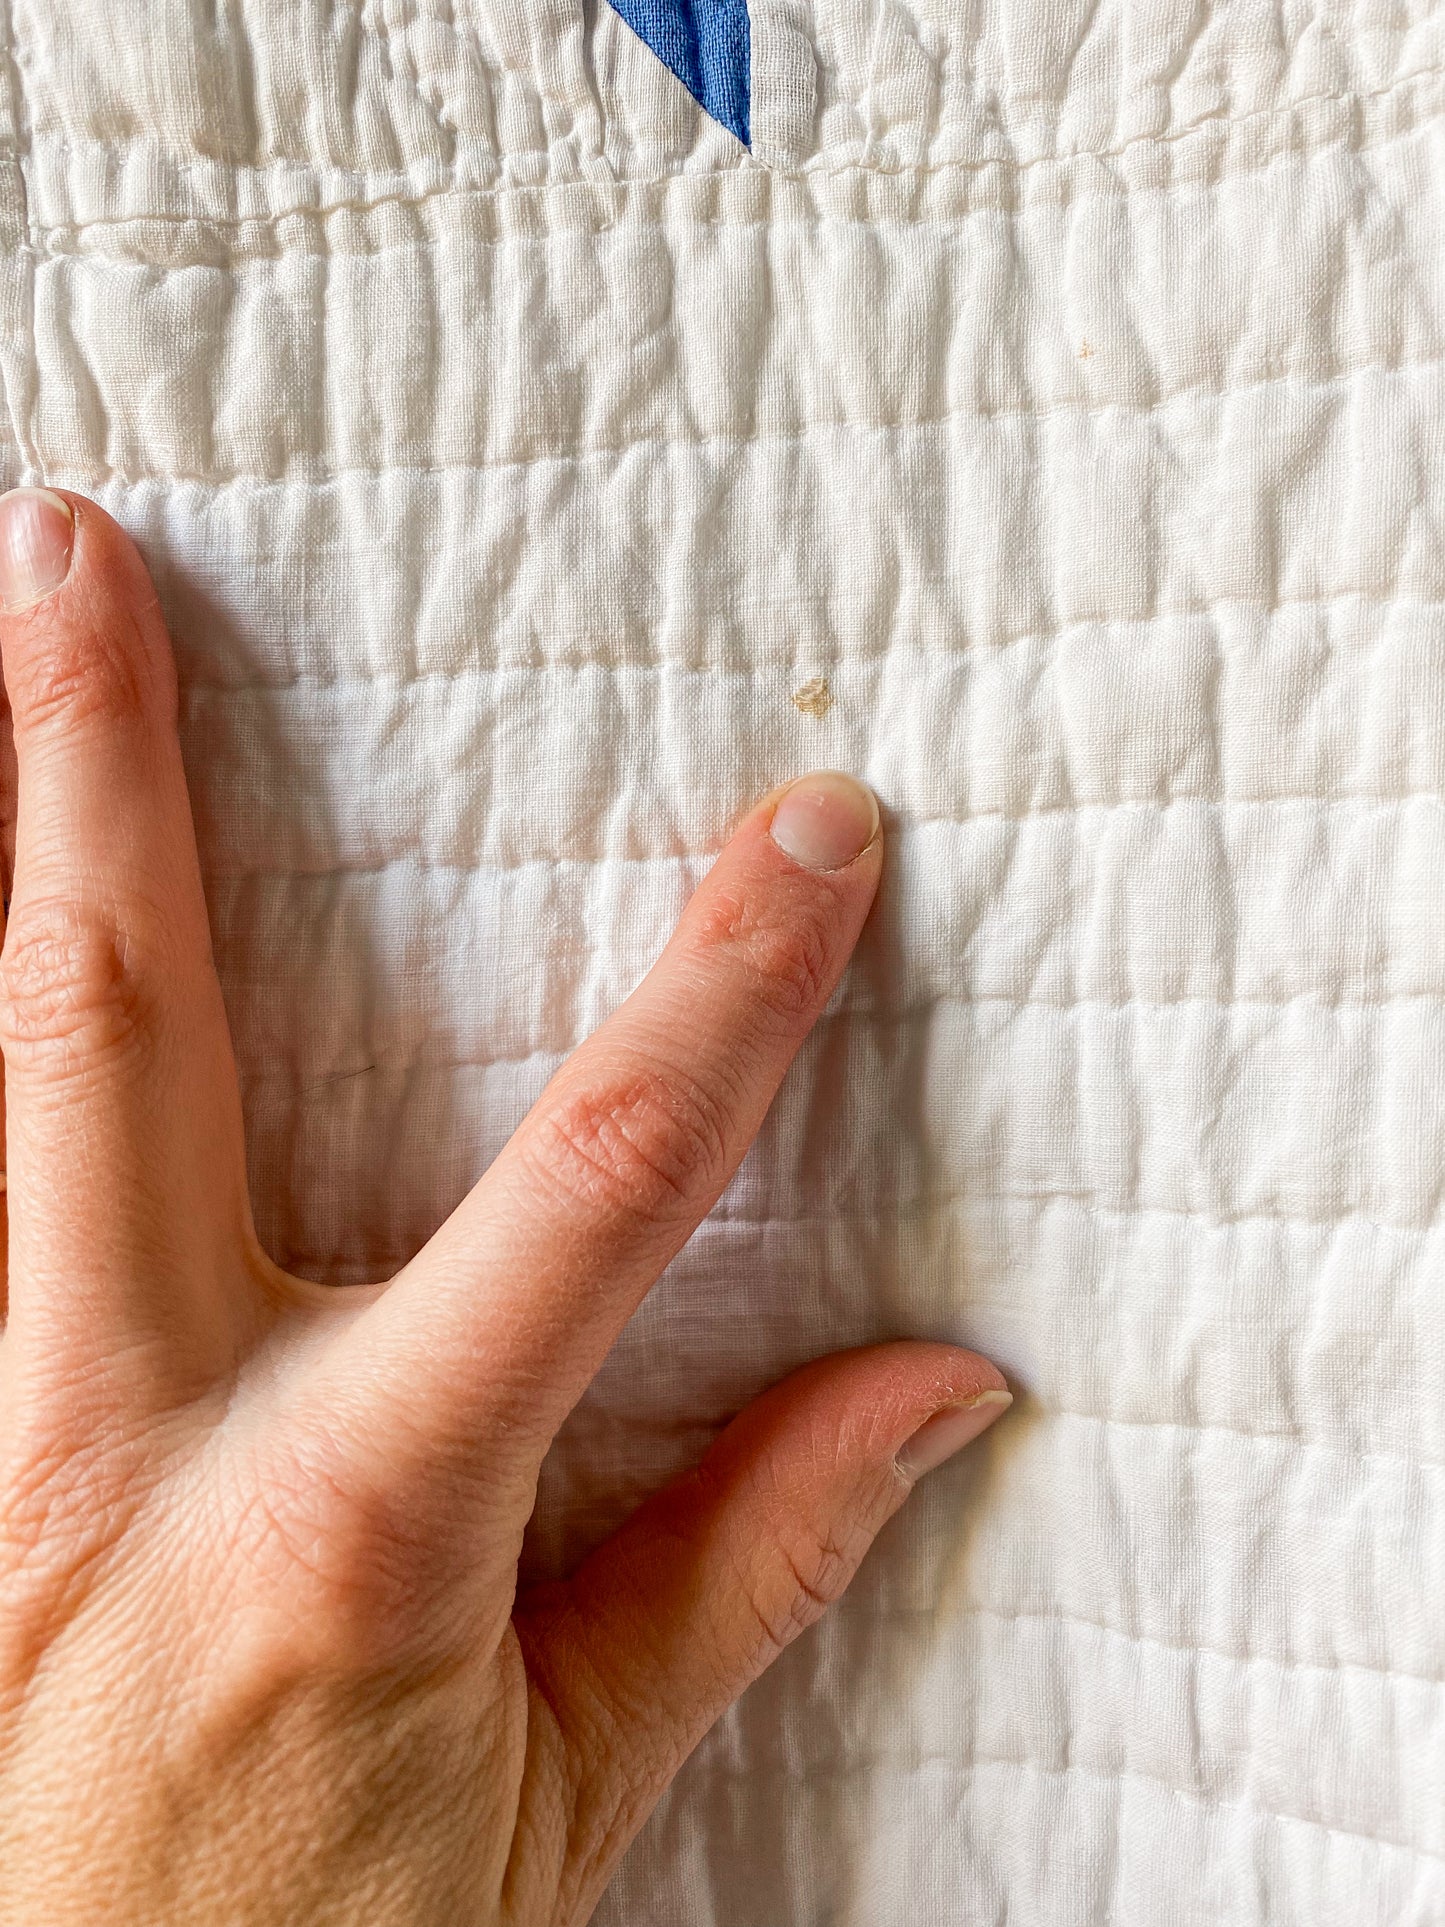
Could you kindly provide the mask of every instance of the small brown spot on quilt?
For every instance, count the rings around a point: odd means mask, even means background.
[[[833,705],[834,700],[827,677],[817,676],[807,681],[792,694],[792,702],[803,713],[820,719],[826,716]]]

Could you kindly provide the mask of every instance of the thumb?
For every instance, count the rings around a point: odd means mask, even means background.
[[[648,1502],[563,1585],[540,1588],[520,1603],[516,1624],[539,1697],[559,1726],[574,1777],[569,1807],[576,1820],[568,1886],[580,1897],[601,1889],[619,1855],[704,1732],[778,1654],[844,1591],[877,1533],[907,1497],[918,1477],[980,1434],[1012,1401],[1000,1372],[979,1355],[941,1344],[902,1342],[833,1355],[798,1370],[759,1398],[726,1428],[697,1469],[674,1482]]]

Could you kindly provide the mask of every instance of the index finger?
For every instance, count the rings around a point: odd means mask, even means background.
[[[753,1139],[797,1049],[823,1010],[859,937],[878,886],[883,858],[878,807],[871,790],[838,772],[822,771],[762,800],[743,821],[700,886],[653,969],[611,1018],[564,1063],[480,1183],[368,1315],[387,1372],[401,1372],[431,1438],[438,1428],[475,1440],[479,1426],[523,1435],[540,1455],[642,1297],[717,1200]]]

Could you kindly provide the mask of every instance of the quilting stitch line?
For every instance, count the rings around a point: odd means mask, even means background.
[[[776,1213],[746,1214],[719,1204],[711,1214],[721,1222],[758,1226],[805,1224],[824,1226],[870,1219],[890,1220],[929,1216],[968,1207],[982,1212],[1005,1207],[1024,1209],[1036,1216],[1057,1206],[1076,1209],[1083,1216],[1128,1221],[1155,1217],[1195,1225],[1211,1232],[1258,1226],[1275,1226],[1291,1234],[1314,1236],[1322,1232],[1333,1235],[1357,1227],[1398,1239],[1432,1239],[1445,1230],[1445,1215],[1409,1222],[1389,1218],[1381,1213],[1358,1208],[1345,1209],[1328,1218],[1265,1210],[1231,1213],[1208,1212],[1197,1208],[1111,1203],[1094,1193],[1072,1189],[1042,1189],[1024,1192],[1002,1190],[982,1184],[911,1198],[884,1199],[866,1207],[841,1206],[793,1215]]]
[[[1075,148],[1018,159],[1009,155],[961,158],[893,168],[866,165],[855,159],[829,165],[826,158],[797,170],[757,167],[755,171],[802,183],[863,175],[910,180],[1003,169],[1016,175],[1051,166],[1066,171],[1080,164],[1124,160],[1136,149],[1167,148],[1220,131],[1248,130],[1254,122],[1286,122],[1313,107],[1334,105],[1354,109],[1389,100],[1405,91],[1445,77],[1445,69],[1425,67],[1399,77],[1384,88],[1307,95],[1278,107],[1257,108],[1244,114],[1210,113],[1181,129],[1134,136],[1112,148]],[[315,205],[307,204],[246,216],[184,216],[217,225],[245,225],[334,212],[369,212],[395,205],[413,205],[457,193],[552,195],[591,185],[613,185],[613,178],[580,177],[566,181],[495,183],[448,180],[420,191],[386,192]],[[684,180],[702,183],[754,171],[746,159],[726,168],[684,168],[663,174],[624,176],[617,185],[646,188]],[[123,162],[146,143],[72,139],[47,133],[43,144],[60,153],[96,152]],[[313,162],[286,160],[252,165],[228,164],[230,171],[255,178],[320,171]],[[1305,148],[1309,154],[1348,144],[1351,151],[1366,152],[1376,143],[1348,142],[1353,115],[1346,115],[1342,135]],[[182,173],[214,172],[216,164],[206,158],[172,156],[169,164]],[[1408,126],[1391,130],[1378,144],[1415,134],[1439,115],[1437,109]],[[551,148],[509,151],[503,161],[550,158]],[[363,183],[378,177],[356,170],[329,170]],[[115,218],[124,221],[168,216],[141,214]],[[1282,148],[1260,165],[1267,165],[1288,150]]]
[[[1381,812],[1421,804],[1445,809],[1445,791],[1434,789],[1395,796],[1350,795],[1322,796],[1310,793],[1257,798],[1219,798],[1206,795],[1063,803],[1019,811],[985,808],[966,815],[930,814],[916,818],[915,828],[923,824],[965,827],[980,822],[1023,823],[1041,818],[1185,809],[1220,812],[1301,807]],[[374,875],[407,865],[423,872],[459,875],[482,873],[507,874],[531,867],[595,866],[620,859],[636,865],[673,863],[681,860],[676,853],[631,854],[621,851],[577,857],[540,853],[510,861],[437,859],[405,850],[380,858],[309,866],[304,859],[284,868],[263,864],[223,867],[213,863],[206,868],[207,882],[313,879]]]
[[[643,436],[621,443],[436,464],[392,463],[332,467],[316,473],[271,474],[237,469],[212,473],[151,470],[135,475],[99,464],[44,460],[23,479],[52,485],[133,489],[154,485],[199,487],[213,492],[249,488],[254,492],[290,488],[322,490],[347,481],[378,481],[400,476],[479,475],[621,461],[641,452],[793,448],[815,436],[852,435],[888,438],[945,433],[962,426],[1021,421],[1101,421],[1116,417],[1144,422],[1182,403],[1217,406],[1293,383],[1304,390],[1324,391],[1374,375],[1388,380],[1440,372],[1445,366],[1444,354],[1398,363],[1366,362],[1318,376],[1291,369],[1215,390],[1194,383],[1140,404],[1117,399],[1099,402],[1069,401],[1045,407],[964,408],[932,416],[870,420],[820,417],[787,428],[758,433],[719,431],[705,435]]]
[[[1272,602],[1246,596],[1222,595],[1206,603],[1159,608],[1135,614],[1090,613],[1071,617],[1052,628],[1039,628],[990,639],[966,639],[961,647],[888,642],[871,652],[828,651],[801,645],[772,654],[763,647],[746,663],[698,662],[664,654],[642,657],[534,653],[492,657],[448,666],[388,668],[370,664],[320,670],[296,669],[279,676],[212,677],[189,671],[183,674],[183,694],[218,695],[307,691],[395,689],[529,676],[536,674],[632,676],[670,675],[746,681],[813,671],[831,676],[866,675],[900,656],[925,655],[931,661],[997,656],[1029,644],[1053,646],[1078,631],[1116,630],[1209,621],[1221,614],[1273,621],[1300,611],[1331,613],[1352,607],[1436,616],[1445,611],[1445,597],[1350,587],[1312,596],[1285,597]],[[1396,639],[1389,630],[1374,629],[1363,639],[1317,638],[1330,655],[1375,653]]]
[[[978,1770],[1008,1769],[1055,1778],[1075,1776],[1118,1787],[1133,1779],[1157,1787],[1186,1804],[1213,1814],[1234,1813],[1250,1820],[1305,1827],[1374,1847],[1379,1853],[1398,1853],[1445,1865],[1445,1851],[1328,1821],[1317,1815],[1287,1812],[1233,1798],[1215,1798],[1207,1792],[1183,1788],[1159,1775],[1135,1767],[1093,1768],[1074,1762],[1052,1767],[1036,1760],[972,1752],[958,1756],[910,1749],[866,1751],[853,1743],[845,1762],[830,1761],[827,1777],[832,1780],[862,1776],[882,1764],[905,1762],[912,1765],[928,1762],[949,1768],[962,1775]],[[693,1771],[705,1771],[726,1780],[756,1777],[756,1765],[712,1755],[694,1755]]]
[[[1260,1446],[1295,1451],[1302,1455],[1333,1455],[1347,1460],[1352,1468],[1366,1462],[1410,1474],[1445,1472],[1445,1460],[1369,1447],[1300,1432],[1267,1431],[1200,1419],[1140,1419],[1047,1403],[1035,1401],[1037,1417],[1050,1420],[1070,1420],[1108,1430],[1175,1431],[1193,1436],[1228,1438],[1250,1447]],[[287,1240],[283,1242],[285,1262],[326,1270],[331,1275],[351,1271],[372,1280],[380,1273],[401,1268],[415,1257],[416,1246],[377,1247],[356,1258]],[[1445,1684],[1429,1675],[1400,1673],[1396,1676],[1426,1685]],[[796,1222],[779,1216],[746,1221],[758,1225]],[[715,1206],[701,1229],[722,1215]],[[1360,1664],[1366,1670],[1385,1673],[1393,1670]],[[830,1214],[817,1222],[833,1223],[839,1214]]]
[[[1329,999],[1307,991],[1277,998],[1194,995],[1172,998],[1079,996],[1067,998],[1049,998],[1006,992],[937,990],[923,1003],[897,1010],[874,1006],[848,1006],[824,1011],[816,1021],[815,1029],[847,1022],[881,1027],[921,1025],[939,1009],[1003,1008],[1020,1011],[1047,1011],[1062,1015],[1078,1012],[1121,1016],[1136,1011],[1148,1017],[1180,1009],[1222,1014],[1237,1010],[1253,1015],[1299,1009],[1326,1017],[1364,1018],[1398,1007],[1445,1006],[1445,985],[1433,989],[1358,999]],[[364,1069],[382,1075],[400,1074],[420,1067],[455,1068],[480,1064],[519,1063],[550,1054],[553,1047],[541,1046],[518,1057],[456,1058],[422,1058],[370,1063]],[[576,1035],[555,1048],[565,1054],[579,1047],[585,1038]],[[339,1071],[336,1076],[352,1076],[360,1072]]]
[[[982,1213],[1003,1207],[1025,1209],[1036,1217],[1055,1207],[1073,1208],[1083,1216],[1127,1221],[1150,1218],[1196,1225],[1209,1232],[1256,1226],[1276,1226],[1288,1233],[1313,1236],[1323,1232],[1335,1235],[1358,1226],[1400,1240],[1432,1240],[1445,1229],[1445,1215],[1408,1223],[1388,1218],[1382,1214],[1353,1206],[1327,1218],[1267,1210],[1220,1214],[1192,1208],[1142,1204],[1112,1204],[1090,1192],[1062,1188],[1017,1192],[977,1185],[915,1198],[883,1198],[866,1207],[839,1206],[790,1214],[778,1212],[747,1213],[719,1204],[709,1215],[709,1220],[759,1229],[843,1225],[875,1219],[892,1224],[903,1219],[940,1215],[966,1206]],[[295,1251],[293,1256],[325,1263],[361,1263],[336,1257],[336,1253]],[[398,1249],[375,1256],[378,1264],[409,1262],[416,1252]],[[241,1069],[241,1082],[249,1088],[264,1080],[258,1069]],[[488,1065],[478,1062],[443,1067],[449,1070],[487,1070]],[[513,1060],[502,1058],[496,1061],[506,1068]],[[1275,1434],[1240,1434],[1270,1438]]]
[[[622,203],[655,190],[705,188],[711,182],[756,178],[744,167],[725,171],[687,171],[655,178],[587,177],[548,184],[512,183],[495,188],[461,184],[375,200],[301,204],[272,213],[230,217],[196,212],[146,211],[117,216],[92,216],[81,222],[38,224],[30,242],[39,253],[47,237],[157,223],[218,233],[232,227],[274,228],[294,222],[326,224],[332,217],[424,208],[470,195],[489,203],[513,196],[549,197],[584,193]],[[1361,160],[1437,125],[1445,109],[1435,105],[1413,122],[1370,140],[1334,140],[1303,151],[1287,147],[1253,163],[1217,171],[1207,179],[1128,184],[1111,175],[1109,191],[1023,204],[988,202],[905,217],[871,206],[865,216],[869,227],[945,233],[961,231],[980,215],[1017,222],[1040,210],[1074,208],[1092,202],[1150,195],[1211,194],[1264,173],[1286,156],[1306,162],[1311,155],[1339,150]],[[809,212],[780,214],[773,208],[755,218],[690,211],[681,224],[694,231],[739,232],[855,225],[863,218],[853,211],[819,205],[816,198]],[[227,244],[231,267],[264,260],[378,258],[433,243],[433,235],[412,235],[401,241],[353,249],[313,246]],[[828,170],[773,176],[802,187],[822,183],[946,179],[958,172],[979,173],[1003,161],[912,169],[869,168],[856,163]],[[47,258],[112,260],[144,267],[161,276],[221,265],[203,253],[178,261],[159,261],[152,255],[59,245],[43,247]],[[641,221],[614,218],[577,229],[550,227],[547,232],[584,232],[593,237],[616,233],[673,232],[670,222],[645,209]],[[468,244],[497,248],[517,238],[512,234],[481,234],[469,231]]]
[[[1351,1660],[1310,1661],[1261,1653],[1235,1653],[1208,1644],[1183,1643],[1141,1633],[1061,1610],[1024,1609],[1012,1610],[986,1606],[975,1600],[964,1600],[950,1617],[950,1623],[971,1618],[994,1620],[1004,1625],[1049,1625],[1094,1632],[1130,1645],[1153,1648],[1185,1658],[1213,1660],[1246,1671],[1259,1667],[1289,1675],[1315,1673],[1332,1680],[1341,1675],[1362,1674],[1391,1684],[1432,1689],[1445,1688],[1445,1676],[1423,1674]],[[873,1609],[862,1595],[850,1594],[835,1608],[855,1619],[890,1625],[899,1621],[920,1620],[937,1624],[940,1614],[936,1604],[907,1605],[892,1601]],[[721,1428],[709,1426],[698,1430],[710,1438]]]

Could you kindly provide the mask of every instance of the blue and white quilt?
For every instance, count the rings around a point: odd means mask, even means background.
[[[707,1739],[628,1857],[599,1918],[608,1927],[1434,1927],[1445,1924],[1445,7],[1436,0],[589,0],[4,0],[0,7],[0,476],[93,492],[143,543],[173,622],[214,933],[243,1074],[260,1229],[282,1263],[336,1281],[382,1276],[411,1254],[497,1150],[552,1068],[633,986],[746,800],[819,764],[865,774],[887,806],[891,864],[872,931],[739,1178],[628,1331],[549,1461],[528,1561],[569,1563],[766,1383],[811,1354],[894,1333],[948,1335],[997,1357],[1021,1395],[1013,1415],[893,1522],[848,1598]]]

